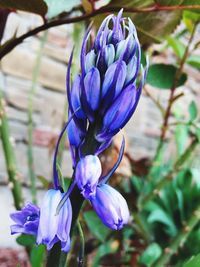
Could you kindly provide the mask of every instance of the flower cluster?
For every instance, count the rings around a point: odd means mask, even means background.
[[[104,176],[102,176],[102,167],[98,155],[103,151],[111,144],[113,137],[128,121],[134,112],[139,100],[146,73],[140,65],[141,55],[140,46],[135,28],[132,22],[129,18],[122,18],[122,11],[120,11],[117,16],[111,15],[104,20],[97,34],[95,41],[88,50],[89,45],[90,29],[87,32],[83,41],[80,60],[81,68],[81,72],[75,77],[71,89],[70,72],[73,55],[72,53],[69,61],[67,75],[67,94],[69,105],[69,119],[62,131],[60,135],[56,146],[53,165],[54,173],[54,188],[47,191],[40,209],[34,205],[29,203],[20,211],[11,214],[11,218],[17,223],[11,227],[12,233],[23,233],[35,235],[37,244],[46,244],[49,251],[56,242],[60,241],[62,251],[68,252],[70,245],[70,232],[73,212],[70,200],[70,195],[76,185],[84,198],[90,202],[103,223],[111,229],[118,230],[128,223],[129,217],[129,211],[126,201],[120,193],[107,184],[108,180],[113,174],[122,160],[125,144],[123,139],[118,158],[112,169]],[[67,130],[73,162],[74,173],[71,185],[67,192],[63,193],[63,190],[60,184],[56,164],[57,154],[61,138]]]

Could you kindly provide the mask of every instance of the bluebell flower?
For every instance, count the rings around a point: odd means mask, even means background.
[[[56,209],[63,195],[59,190],[51,189],[47,191],[44,197],[40,211],[40,217],[38,230],[37,237],[37,244],[45,244],[49,251],[53,246],[53,245],[59,241],[61,241],[61,248],[63,252],[68,252],[70,248],[70,235],[69,237],[70,232],[72,216],[72,210],[70,200],[68,199],[63,206],[58,215],[56,215]]]
[[[141,50],[135,27],[130,18],[122,18],[122,9],[117,16],[109,15],[102,23],[93,44],[88,44],[88,40],[90,36],[90,27],[88,30],[83,41],[80,60],[81,71],[75,78],[71,89],[70,75],[73,53],[71,55],[68,66],[67,77],[67,93],[69,105],[69,113],[74,114],[72,126],[74,130],[68,131],[70,145],[76,162],[87,145],[89,138],[95,140],[90,142],[96,145],[95,154],[102,152],[102,148],[106,149],[112,141],[113,136],[119,132],[126,124],[133,114],[137,106],[139,100],[146,76],[146,72],[141,65]],[[78,141],[74,138],[75,128],[77,129],[77,135]],[[78,112],[74,111],[79,108]]]
[[[96,187],[96,195],[89,198],[92,204],[92,205],[100,218],[105,225],[114,230],[119,230],[123,228],[123,226],[127,224],[130,216],[128,207],[126,201],[122,195],[116,190],[110,186],[106,184],[102,184]]]
[[[98,157],[94,155],[88,155],[82,158],[81,158],[76,167],[75,174],[75,180],[83,196],[87,199],[91,196],[96,194],[96,188],[100,177],[102,172],[101,163]]]
[[[27,234],[36,235],[37,233],[39,222],[40,212],[39,208],[35,205],[31,203],[27,203],[22,209],[23,210],[17,211],[15,212],[10,214],[11,219],[15,222],[15,224],[11,226],[11,234],[22,233]]]

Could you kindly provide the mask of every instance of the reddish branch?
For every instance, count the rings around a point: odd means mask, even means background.
[[[121,8],[121,6],[116,6],[112,7],[108,6],[106,6],[87,14],[86,14],[76,17],[68,18],[70,17],[64,18],[60,18],[46,23],[24,34],[19,37],[9,41],[5,44],[3,46],[0,50],[0,59],[2,58],[14,48],[19,44],[23,42],[26,38],[33,36],[40,32],[59,25],[74,23],[86,20],[87,19],[97,16],[97,15],[106,13],[115,12],[119,11]],[[167,11],[179,10],[194,9],[200,9],[200,5],[177,6],[164,6],[154,5],[154,6],[143,8],[138,8],[124,7],[124,12],[135,13],[146,13],[150,12]]]

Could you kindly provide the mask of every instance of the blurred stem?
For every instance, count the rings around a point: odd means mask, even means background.
[[[170,94],[167,107],[163,118],[163,122],[162,126],[159,140],[158,145],[156,152],[155,159],[154,157],[154,162],[156,162],[162,148],[164,144],[164,142],[168,128],[168,125],[172,107],[173,104],[177,98],[175,97],[174,96],[175,91],[182,73],[184,65],[186,61],[189,54],[189,49],[194,37],[197,26],[198,23],[195,23],[193,27],[193,29],[191,33],[190,38],[187,45],[185,49],[185,51],[179,65],[179,67],[176,72],[172,87],[170,91]]]
[[[3,94],[1,90],[0,91],[0,132],[2,143],[4,155],[6,163],[7,173],[8,173],[9,183],[12,193],[14,201],[14,205],[18,211],[21,207],[23,203],[22,192],[21,186],[18,175],[17,174],[17,169],[16,165],[15,152],[10,139],[10,132],[9,128],[8,121],[5,111],[5,104],[3,98]]]
[[[183,245],[186,241],[189,235],[200,220],[200,205],[192,214],[190,218],[186,224],[183,228],[171,242],[169,247],[165,248],[162,254],[159,258],[153,265],[152,267],[161,267],[166,266],[166,265],[169,261],[172,255],[173,255],[176,253],[177,253],[179,247],[183,246]]]
[[[84,260],[85,246],[85,242],[84,235],[81,225],[79,221],[77,221],[77,225],[79,233],[80,239],[80,245],[81,247],[79,252],[78,267],[83,267],[84,265]]]
[[[31,187],[32,202],[36,204],[37,202],[37,198],[36,193],[37,195],[36,184],[36,176],[34,171],[34,167],[33,146],[33,100],[36,90],[37,83],[40,71],[42,55],[42,53],[47,37],[47,31],[45,31],[42,37],[40,42],[40,46],[38,49],[36,57],[35,64],[33,71],[32,78],[32,82],[29,94],[28,103],[28,145],[27,149],[28,165],[29,175],[30,179]]]
[[[174,173],[178,171],[189,158],[199,142],[198,142],[197,138],[194,138],[192,142],[187,148],[183,154],[178,158],[173,167],[165,177],[158,182],[153,191],[146,195],[143,199],[139,200],[139,207],[141,210],[141,206],[143,206],[149,201],[157,195],[161,189],[173,179]]]

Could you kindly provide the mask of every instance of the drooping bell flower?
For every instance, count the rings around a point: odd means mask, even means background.
[[[17,211],[15,212],[10,214],[11,219],[15,222],[15,224],[11,226],[11,234],[22,233],[26,234],[37,235],[38,228],[39,222],[40,212],[39,208],[35,205],[31,203],[27,203],[22,209],[23,210]]]
[[[87,199],[91,196],[96,194],[96,188],[100,177],[102,172],[101,163],[98,157],[94,155],[88,155],[82,158],[81,158],[76,167],[75,174],[75,180],[83,196]]]
[[[37,236],[37,244],[45,244],[49,251],[53,246],[53,245],[59,241],[61,241],[61,251],[68,252],[70,248],[70,235],[69,237],[70,232],[72,216],[72,210],[69,198],[65,203],[62,208],[59,212],[59,214],[56,214],[56,209],[63,195],[59,190],[49,189],[45,195],[43,200],[42,205],[40,212],[40,218]]]
[[[105,225],[114,230],[118,230],[122,229],[124,225],[128,223],[130,215],[126,201],[122,195],[116,190],[107,184],[102,184],[96,187],[96,195],[91,197],[90,200],[92,204],[92,205],[100,218]]]

